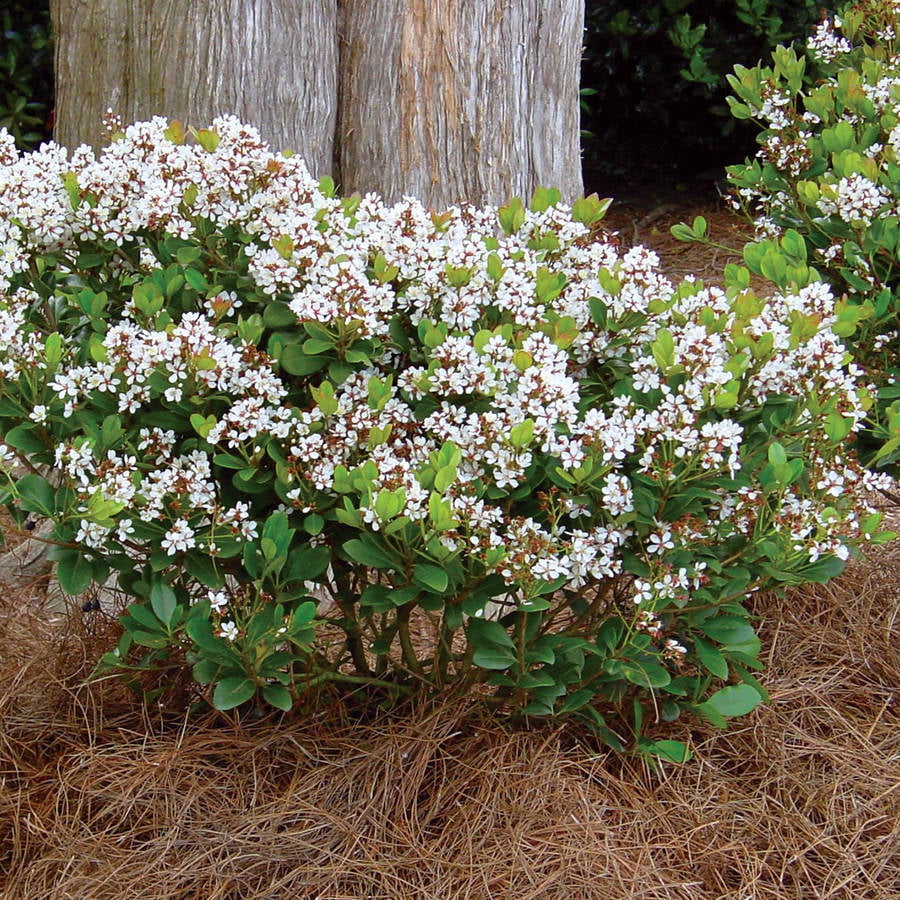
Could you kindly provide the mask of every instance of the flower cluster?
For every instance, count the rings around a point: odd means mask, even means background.
[[[329,182],[315,183],[298,159],[271,153],[250,127],[223,117],[188,141],[181,127],[158,119],[129,127],[98,155],[48,146],[26,158],[0,152],[0,230],[6,249],[0,279],[0,417],[8,433],[6,455],[54,468],[53,478],[9,476],[11,500],[55,517],[60,577],[74,591],[112,567],[137,601],[122,618],[131,640],[188,652],[198,681],[216,684],[215,704],[227,709],[261,690],[267,701],[283,707],[326,662],[334,679],[349,670],[382,682],[389,670],[441,686],[448,677],[477,677],[530,698],[530,714],[553,714],[569,695],[600,696],[614,680],[696,701],[684,678],[706,685],[701,649],[718,633],[714,619],[745,620],[738,598],[771,583],[827,577],[878,525],[861,498],[872,479],[842,447],[860,427],[868,402],[836,334],[833,294],[821,283],[763,298],[662,277],[655,254],[639,247],[622,254],[599,226],[605,207],[593,197],[565,207],[551,190],[499,209],[452,208],[438,215],[411,198],[389,206],[376,197],[337,199]],[[435,655],[419,657],[406,631],[413,606],[440,620]],[[324,617],[347,638],[312,648],[310,584]],[[750,639],[722,644],[716,677],[753,657]],[[491,602],[505,611],[500,618],[484,616]]]

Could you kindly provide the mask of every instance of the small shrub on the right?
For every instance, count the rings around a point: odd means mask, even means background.
[[[847,317],[845,339],[874,388],[876,400],[870,412],[867,430],[860,434],[860,455],[871,465],[889,468],[896,473],[900,467],[900,36],[900,3],[895,0],[862,0],[819,24],[808,41],[806,59],[783,47],[776,48],[772,67],[737,68],[728,81],[737,96],[729,98],[732,114],[739,119],[753,119],[761,126],[760,149],[754,159],[727,169],[737,205],[754,217],[760,233],[767,238],[784,237],[790,230],[800,236],[800,255],[810,251],[809,264],[857,309],[857,314]],[[751,269],[758,267],[765,243],[749,246],[744,256]],[[807,62],[817,76],[809,89],[803,85]]]

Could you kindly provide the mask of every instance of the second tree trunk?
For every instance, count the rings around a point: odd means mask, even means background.
[[[392,200],[409,193],[438,208],[464,199],[476,203],[503,201],[515,193],[527,197],[538,184],[559,187],[568,199],[582,191],[579,137],[579,76],[584,0],[345,0],[341,5],[340,85],[337,149],[341,185],[345,192],[375,190]]]

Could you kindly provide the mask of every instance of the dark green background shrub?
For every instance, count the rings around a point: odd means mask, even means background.
[[[626,195],[630,186],[674,177],[686,179],[703,170],[717,169],[754,151],[754,128],[733,122],[727,111],[725,76],[736,62],[750,66],[768,58],[777,42],[791,42],[805,36],[821,14],[817,0],[714,0],[710,3],[691,0],[633,0],[629,2],[587,1],[582,85],[584,93],[584,162],[586,190]],[[30,148],[49,136],[53,102],[52,53],[48,43],[49,13],[47,0],[22,0],[6,4],[0,12],[3,33],[0,51],[0,125],[9,128],[21,148]]]
[[[708,3],[691,0],[637,0],[616,3],[588,0],[582,80],[585,112],[582,125],[590,134],[584,142],[585,190],[610,191],[620,196],[637,182],[689,176],[707,169],[716,169],[754,150],[755,129],[732,121],[725,100],[728,90],[724,79],[736,63],[751,65],[769,57],[775,44],[802,40],[820,18],[822,4],[813,0],[714,0]]]
[[[50,137],[53,88],[53,56],[49,36],[50,30],[49,5],[35,0],[7,3],[0,11],[0,25],[2,29],[2,41],[0,45],[0,127],[4,127],[15,137],[18,147],[29,150]]]

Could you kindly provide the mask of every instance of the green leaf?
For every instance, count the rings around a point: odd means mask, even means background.
[[[490,253],[487,259],[486,270],[488,275],[494,282],[498,281],[502,278],[504,271],[502,264],[499,258],[495,253]]]
[[[342,545],[343,551],[351,561],[373,568],[384,569],[395,568],[395,562],[376,545],[371,540],[351,539]]]
[[[291,630],[298,630],[303,628],[313,621],[317,612],[317,604],[312,601],[306,601],[298,606],[294,611],[291,617]]]
[[[310,355],[316,355],[329,352],[334,350],[335,345],[333,340],[323,340],[315,338],[310,338],[305,340],[302,346],[303,352]]]
[[[756,634],[751,624],[744,619],[726,616],[709,619],[700,625],[701,630],[709,637],[723,645],[744,644],[755,639]]]
[[[247,464],[245,460],[227,453],[221,453],[214,455],[213,460],[214,464],[226,468],[236,470],[241,470],[245,468]]]
[[[603,646],[612,654],[618,646],[626,627],[624,620],[616,615],[605,621],[598,631],[597,636],[597,642],[598,646]]]
[[[527,447],[533,439],[535,424],[532,419],[526,419],[516,425],[510,430],[509,439],[512,446],[518,449]],[[443,491],[443,488],[438,489]]]
[[[77,596],[85,592],[90,586],[92,582],[93,566],[91,561],[84,558],[78,550],[67,550],[60,555],[57,562],[57,578],[63,591],[70,595]]]
[[[535,294],[538,301],[542,303],[549,303],[560,295],[565,287],[567,282],[565,274],[558,272],[553,272],[545,268],[540,268],[536,274],[535,287]]]
[[[413,582],[436,594],[443,594],[447,589],[449,581],[446,571],[437,566],[423,563],[419,563],[414,566],[413,573]]]
[[[513,651],[491,646],[486,648],[477,648],[473,655],[473,663],[483,669],[496,670],[505,670],[516,664],[516,657]]]
[[[54,489],[46,479],[36,474],[27,474],[19,479],[16,485],[16,492],[20,499],[20,507],[29,512],[34,512],[49,517],[53,515],[55,505],[54,498]]]
[[[148,632],[141,630],[131,630],[130,633],[133,638],[135,643],[153,649],[163,649],[168,647],[170,639],[168,636],[159,632]]]
[[[763,701],[767,703],[771,702],[771,698],[765,687],[751,674],[741,666],[734,664],[733,669],[742,682],[754,688],[760,695]]]
[[[539,185],[534,191],[530,207],[532,211],[541,212],[559,203],[561,199],[561,194],[559,190],[554,188],[547,188]]]
[[[693,642],[696,655],[702,666],[714,676],[723,680],[727,679],[728,673],[728,664],[726,660],[719,650],[711,643],[695,635]]]
[[[317,513],[310,513],[304,518],[303,527],[306,532],[307,533],[313,536],[320,534],[324,528],[325,522],[324,518]]]
[[[143,630],[153,633],[164,634],[160,621],[154,612],[139,603],[133,603],[127,607],[122,617],[122,622],[125,627],[130,627],[129,619],[133,620]]]
[[[151,588],[150,600],[153,611],[161,622],[170,629],[175,618],[178,606],[175,593],[169,585],[161,581],[155,581]]]
[[[267,519],[263,527],[262,534],[263,539],[271,540],[273,547],[273,556],[282,556],[287,554],[294,535],[294,530],[290,528],[287,515],[280,511],[271,514]]]
[[[219,650],[224,646],[223,641],[215,636],[211,624],[208,619],[202,618],[192,618],[187,623],[185,627],[185,631],[194,643],[206,650]]]
[[[61,176],[64,188],[69,198],[72,209],[77,211],[81,202],[80,189],[77,178],[76,172],[66,172]]]
[[[306,354],[299,344],[288,344],[283,349],[278,360],[282,369],[289,374],[297,376],[305,376],[319,371],[328,364],[328,358],[324,356],[311,356]]]
[[[274,301],[267,304],[263,310],[263,321],[266,326],[273,329],[286,328],[296,325],[298,320],[296,315],[286,303]]]
[[[573,220],[589,226],[601,221],[612,202],[612,198],[599,199],[595,193],[587,197],[576,199],[572,206],[572,216]],[[582,95],[585,91],[593,89],[582,89]]]
[[[215,558],[197,550],[185,555],[183,563],[188,572],[205,586],[214,589],[218,589],[225,585],[225,574],[216,566]]]
[[[261,693],[264,700],[272,706],[285,711],[289,711],[294,703],[290,693],[286,687],[280,684],[267,684],[261,689]]]
[[[826,556],[821,558],[812,564],[799,570],[799,574],[804,580],[817,583],[825,583],[843,572],[846,565],[846,562],[835,556]]]
[[[211,153],[215,151],[220,142],[220,137],[216,132],[210,129],[201,129],[199,130],[191,129],[192,134],[203,149]]]
[[[777,442],[773,442],[768,449],[768,460],[773,466],[784,465],[787,461],[786,453],[782,445]]]
[[[567,696],[562,704],[556,712],[560,715],[578,710],[587,705],[594,697],[596,693],[588,688],[584,688],[575,691]]]
[[[520,198],[517,197],[512,199],[508,205],[500,208],[498,211],[498,218],[502,228],[508,234],[512,234],[518,231],[521,227],[525,220],[525,210]]]
[[[472,617],[467,624],[467,631],[468,639],[475,645],[480,647],[507,648],[514,651],[516,646],[506,630],[500,623]]]
[[[209,684],[216,680],[221,668],[220,664],[213,659],[204,658],[195,663],[192,668],[192,674],[195,681],[199,684]]]
[[[852,125],[848,122],[843,120],[838,122],[832,127],[824,129],[821,133],[822,144],[829,153],[838,153],[854,146],[855,142],[855,136]]]
[[[591,319],[600,329],[606,328],[608,316],[608,311],[606,306],[600,298],[591,297],[588,302],[590,311]]]
[[[707,707],[725,718],[729,718],[744,715],[753,710],[763,699],[757,690],[749,684],[744,683],[725,687],[714,693],[701,707]]]
[[[208,291],[209,285],[205,277],[201,271],[193,268],[187,268],[184,272],[185,279],[192,289],[198,292]],[[195,249],[199,251],[200,248],[184,248],[187,249]]]
[[[216,424],[216,418],[213,414],[205,417],[197,413],[190,415],[190,422],[195,431],[204,439]]]
[[[286,572],[284,576],[286,580],[314,580],[328,568],[331,560],[331,550],[326,546],[313,547],[307,544],[301,544],[292,548],[289,558]]]
[[[47,444],[42,440],[37,431],[37,426],[31,423],[27,423],[15,427],[9,430],[3,438],[3,443],[26,454],[37,454],[48,450]]]
[[[670,234],[676,239],[683,242],[694,242],[700,240],[691,227],[684,223],[678,223],[670,227]]]
[[[668,329],[664,328],[658,331],[655,340],[651,346],[651,350],[655,361],[664,374],[674,365],[674,354],[675,348],[673,335]]]
[[[231,676],[222,680],[216,687],[213,697],[213,706],[217,709],[222,711],[231,709],[247,701],[255,695],[257,687],[253,681],[244,676]]]
[[[645,687],[653,688],[666,686],[671,678],[667,670],[658,664],[649,661],[645,662],[624,661],[622,667],[622,674],[631,683]]]
[[[692,753],[684,742],[673,740],[665,740],[651,741],[642,737],[638,742],[638,749],[642,752],[672,762],[680,764],[687,762],[692,758]]]

